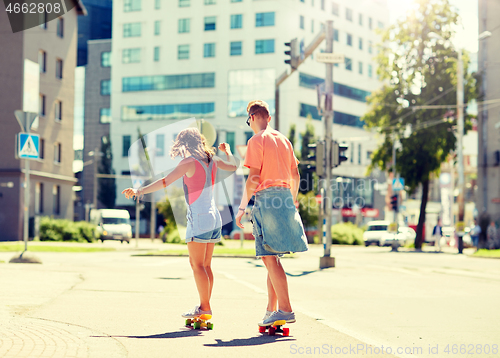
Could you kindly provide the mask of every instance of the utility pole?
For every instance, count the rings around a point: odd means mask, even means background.
[[[23,235],[25,247],[24,251],[28,250],[27,246],[29,233],[29,215],[30,193],[30,159],[24,159],[25,163],[25,181],[24,194],[25,192],[24,199],[25,199],[24,204],[24,224]],[[31,124],[26,117],[28,113],[24,112],[26,127],[26,132],[29,136]]]
[[[98,179],[97,174],[98,176],[97,158],[99,151],[98,147],[97,146],[94,150],[94,159],[93,157],[94,165],[94,181],[93,200],[93,209],[96,210],[97,210],[97,201]]]
[[[332,216],[332,209],[333,195],[331,183],[332,173],[332,138],[333,116],[333,63],[325,63],[326,67],[325,82],[325,106],[323,119],[325,128],[325,165],[326,171],[325,176],[326,184],[324,213],[326,217],[326,243],[324,251],[324,256],[320,258],[320,268],[335,267],[335,258],[330,256],[331,252],[332,238],[331,234]],[[333,21],[330,20],[326,22],[326,29],[325,40],[326,44],[325,53],[333,53]]]
[[[464,170],[463,147],[464,117],[464,110],[463,106],[464,102],[464,92],[462,50],[458,50],[457,77],[457,129],[458,133],[457,137],[458,165],[458,187],[459,191],[458,202],[458,221],[457,225],[458,245],[458,253],[462,255],[463,249],[464,221],[465,203],[465,185]]]

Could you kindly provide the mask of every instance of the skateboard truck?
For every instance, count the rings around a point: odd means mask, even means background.
[[[192,318],[190,318],[186,319],[185,324],[187,327],[191,327],[195,329],[200,329],[204,328],[208,330],[212,330],[213,328],[213,323],[207,321],[210,320],[212,316],[209,314],[202,314],[202,315]]]
[[[286,324],[286,320],[277,320],[279,321],[275,321],[272,325],[268,326],[259,326],[259,332],[261,333],[265,333],[268,328],[268,335],[272,336],[276,334],[277,333],[282,333],[282,336],[289,336],[289,328],[281,328]]]

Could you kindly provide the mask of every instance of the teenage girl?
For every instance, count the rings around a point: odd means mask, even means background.
[[[222,221],[214,200],[213,193],[217,168],[228,171],[234,171],[238,168],[236,162],[227,143],[221,143],[218,148],[226,154],[227,160],[223,160],[215,155],[214,149],[208,146],[205,138],[197,128],[187,128],[179,133],[171,149],[170,154],[172,158],[179,156],[183,158],[174,170],[165,177],[140,189],[127,188],[121,192],[128,198],[140,198],[145,194],[151,193],[166,187],[182,177],[185,197],[188,206],[187,213],[187,221],[186,242],[188,247],[189,259],[193,272],[201,303],[181,316],[187,318],[193,318],[203,314],[212,314],[210,300],[214,281],[211,266],[211,260],[215,244],[221,240],[221,231]]]

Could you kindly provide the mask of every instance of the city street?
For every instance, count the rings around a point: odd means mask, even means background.
[[[103,246],[116,247],[119,251],[99,253],[35,253],[43,261],[42,265],[0,263],[0,357],[184,357],[191,356],[228,357],[316,355],[337,356],[390,357],[498,356],[500,309],[497,301],[500,296],[500,260],[480,259],[452,253],[389,252],[391,248],[334,246],[332,252],[336,259],[336,268],[318,270],[322,246],[312,246],[309,252],[282,260],[287,273],[293,307],[297,315],[297,323],[289,324],[291,337],[269,336],[258,333],[257,323],[264,313],[266,304],[266,271],[259,259],[214,257],[215,285],[212,300],[214,331],[191,330],[184,327],[181,313],[197,305],[197,294],[187,257],[141,257],[136,255],[167,246],[142,240],[137,251],[133,242],[130,246],[108,241]],[[8,262],[13,253],[0,253],[0,260]]]

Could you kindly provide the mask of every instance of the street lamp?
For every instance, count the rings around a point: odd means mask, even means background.
[[[94,166],[94,173],[93,204],[93,209],[97,209],[97,184],[98,186],[97,178],[98,170],[97,163],[98,165],[96,156],[103,156],[103,153],[99,151],[98,147],[96,147],[94,151],[92,151],[88,152],[88,156],[92,157],[94,158],[84,163],[84,168],[86,165],[93,164]]]

